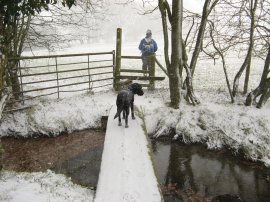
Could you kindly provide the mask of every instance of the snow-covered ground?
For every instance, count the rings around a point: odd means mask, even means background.
[[[254,107],[247,107],[243,105],[244,97],[239,97],[237,103],[231,104],[229,98],[226,93],[221,92],[219,93],[207,91],[196,93],[201,101],[200,105],[195,107],[188,105],[183,99],[179,110],[175,110],[168,107],[169,99],[169,92],[165,89],[151,91],[146,91],[144,97],[135,97],[135,103],[139,109],[145,114],[147,132],[156,137],[164,135],[169,135],[170,131],[174,130],[176,134],[175,138],[181,138],[185,143],[200,142],[206,145],[211,149],[225,147],[231,148],[235,152],[243,151],[247,158],[265,163],[265,165],[270,166],[270,106],[269,101],[261,110]],[[26,110],[5,114],[4,113],[0,127],[0,132],[1,136],[20,136],[27,137],[35,134],[44,135],[57,135],[64,131],[70,132],[87,128],[95,128],[100,127],[101,116],[108,115],[110,107],[115,104],[116,94],[113,90],[91,94],[83,94],[57,100],[36,100],[34,105]]]
[[[135,97],[135,104],[145,115],[146,128],[149,134],[158,137],[165,135],[175,134],[173,138],[182,140],[187,143],[200,142],[211,149],[226,147],[235,152],[243,152],[247,158],[264,163],[266,166],[270,166],[270,101],[261,109],[243,106],[245,97],[238,97],[236,104],[231,104],[227,92],[222,68],[220,64],[214,66],[212,62],[200,60],[194,77],[195,94],[200,98],[201,104],[195,107],[189,105],[182,99],[180,109],[175,110],[168,107],[169,100],[168,79],[157,83],[158,90],[152,91],[146,91],[144,97]],[[19,136],[26,137],[36,135],[56,136],[65,131],[70,132],[87,128],[95,128],[100,127],[101,116],[108,115],[110,107],[115,104],[116,94],[110,86],[106,91],[87,93],[68,94],[68,97],[62,96],[59,100],[45,97],[26,102],[27,109],[8,113],[4,113],[0,123],[0,136]],[[26,189],[35,191],[28,192],[35,201],[50,200],[64,201],[68,200],[83,201],[87,196],[87,201],[91,201],[92,191],[80,187],[76,188],[62,176],[56,175],[49,171],[45,173],[13,173],[7,171],[0,173],[1,201],[18,201],[16,197],[24,197],[23,193]],[[250,87],[254,88],[258,84],[262,61],[255,61],[252,69]],[[96,47],[81,47],[77,49],[69,49],[73,53],[79,52],[110,51],[115,47],[106,46]],[[229,64],[228,72],[232,80],[242,60],[234,60]],[[128,55],[139,55],[136,44],[122,48]],[[123,61],[122,65],[125,65],[130,68],[141,66],[141,61]],[[60,184],[61,193],[54,189],[56,184]],[[161,70],[157,69],[157,75],[164,75]],[[162,59],[162,54],[157,53],[158,58]],[[68,195],[63,194],[66,190],[70,190]],[[44,56],[44,51],[39,54]],[[67,187],[61,188],[67,183]],[[81,195],[78,199],[76,194]],[[71,198],[66,199],[67,195]]]
[[[68,201],[72,202],[79,201],[85,201],[89,202],[93,201],[94,191],[77,185],[73,184],[70,179],[60,174],[56,174],[51,171],[44,172],[24,173],[19,173],[7,171],[2,171],[0,174],[0,201],[19,202],[45,202],[49,201],[54,202],[64,202]]]

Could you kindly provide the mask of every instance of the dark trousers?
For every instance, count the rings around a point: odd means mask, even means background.
[[[142,70],[150,70],[151,60],[151,56],[155,53],[145,53],[143,54],[142,55]]]

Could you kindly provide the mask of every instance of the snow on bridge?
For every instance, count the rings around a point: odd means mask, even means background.
[[[159,202],[163,201],[150,157],[147,139],[141,126],[137,119],[133,121],[129,116],[129,128],[124,128],[124,121],[122,126],[118,126],[118,121],[113,119],[116,112],[116,107],[112,107],[109,115],[102,159],[101,168],[99,175],[99,179],[96,193],[95,202]]]

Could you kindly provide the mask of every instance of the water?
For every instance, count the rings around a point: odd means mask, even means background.
[[[72,134],[64,135],[52,138],[45,137],[41,138],[27,138],[23,139],[19,138],[5,138],[1,139],[4,150],[3,163],[4,169],[8,170],[32,172],[43,171],[50,169],[57,173],[64,174],[71,178],[72,182],[91,188],[95,188],[97,184],[101,161],[105,135],[103,131],[89,130],[73,132]]]
[[[161,186],[165,201],[187,201],[189,200],[210,201],[216,196],[228,194],[227,196],[238,196],[245,201],[270,201],[270,170],[258,165],[241,160],[223,151],[217,152],[209,151],[202,146],[194,145],[196,146],[184,145],[175,143],[157,142],[153,142],[153,159],[156,170],[157,177]],[[228,199],[224,201],[233,201]]]
[[[270,170],[258,164],[240,160],[224,150],[220,151],[209,151],[202,146],[194,145],[186,145],[168,142],[159,142],[153,142],[153,159],[157,176],[164,196],[165,202],[178,201],[212,201],[213,197],[226,195],[225,201],[232,201],[228,196],[238,196],[245,201],[258,201],[262,202],[270,201]],[[74,183],[94,189],[97,185],[103,149],[104,133],[93,131],[78,131],[73,134],[60,136],[55,138],[20,139],[6,138],[2,138],[2,144],[5,151],[3,161],[4,168],[8,170],[25,171],[31,172],[36,171],[43,171],[50,169],[58,173],[65,174],[70,177]]]
[[[63,163],[57,165],[52,169],[57,173],[61,173],[71,177],[71,178],[73,182],[87,187],[94,188],[96,187],[98,181],[98,177],[100,169],[101,160],[103,148],[103,146],[99,146],[81,153],[78,155],[63,162]]]

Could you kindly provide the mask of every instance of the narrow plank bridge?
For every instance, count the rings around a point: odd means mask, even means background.
[[[136,120],[129,120],[129,128],[125,128],[124,126],[118,126],[117,120],[112,119],[116,112],[116,107],[112,107],[109,115],[102,159],[101,167],[95,200],[95,202],[159,202],[163,201],[150,157],[147,138],[137,118]]]

